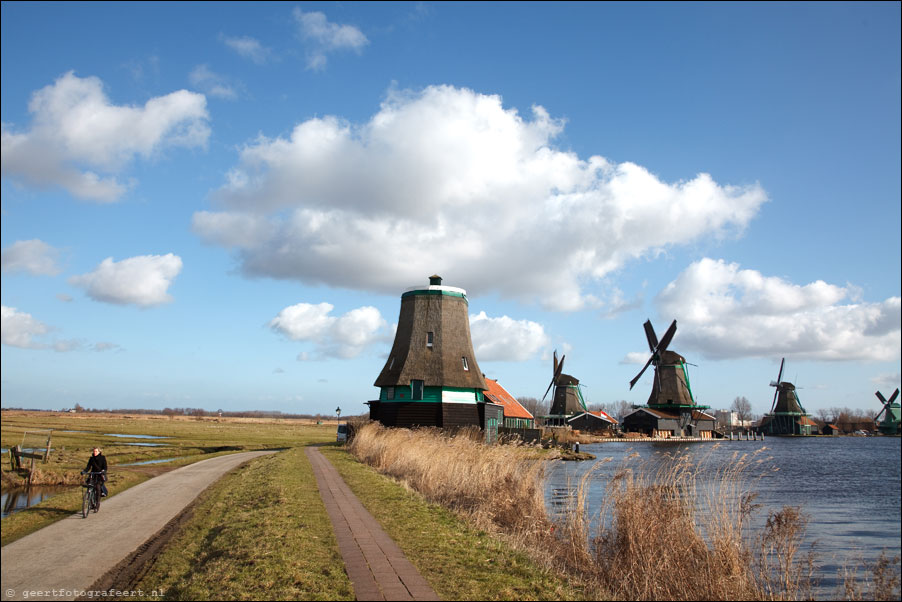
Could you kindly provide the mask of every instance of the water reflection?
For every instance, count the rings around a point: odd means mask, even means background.
[[[29,488],[17,488],[3,491],[0,500],[0,505],[2,505],[2,518],[5,518],[11,514],[35,505],[46,499],[70,489],[72,487],[56,485],[58,486],[33,486]]]
[[[176,460],[178,458],[168,458],[164,459],[149,460],[138,462],[122,464],[118,466],[133,466],[144,465],[157,464],[169,462]]]

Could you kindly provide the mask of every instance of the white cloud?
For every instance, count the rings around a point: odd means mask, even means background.
[[[625,357],[620,360],[619,364],[633,364],[644,365],[648,361],[650,353],[645,352],[628,352]]]
[[[661,248],[741,231],[767,199],[761,187],[720,186],[707,173],[676,183],[664,183],[643,167],[630,163],[613,164],[598,155],[585,159],[552,146],[565,125],[537,106],[528,119],[502,106],[501,98],[447,86],[434,86],[417,93],[393,91],[368,122],[357,126],[335,117],[312,118],[297,125],[288,138],[260,138],[248,144],[215,197],[223,211],[195,213],[194,230],[207,241],[236,249],[244,273],[392,294],[434,273],[454,276],[454,283],[474,295],[491,292],[567,311],[600,304],[588,288],[632,259],[657,252]]]
[[[305,341],[314,343],[319,356],[325,357],[351,358],[360,354],[366,347],[375,342],[385,340],[385,335],[388,325],[376,308],[367,306],[352,310],[339,317],[330,315],[335,306],[328,303],[312,304],[301,303],[284,308],[269,324],[272,329],[295,341]],[[298,361],[305,361],[310,358],[309,354],[301,353],[298,357]]]
[[[359,53],[369,42],[365,35],[356,27],[349,25],[340,25],[329,22],[324,13],[318,11],[305,13],[296,7],[293,12],[295,19],[300,27],[300,33],[302,37],[308,44],[307,63],[308,69],[321,70],[325,68],[327,60],[327,54],[339,50],[353,50]]]
[[[49,327],[34,318],[29,314],[4,305],[0,307],[0,315],[2,319],[0,323],[0,338],[3,344],[16,347],[37,349],[45,347],[45,345],[34,341],[33,337],[41,336],[50,331]]]
[[[90,346],[92,350],[97,352],[116,351],[121,351],[122,347],[116,343],[106,342],[99,342]]]
[[[208,95],[224,99],[231,100],[235,99],[238,95],[234,85],[226,77],[214,72],[205,64],[201,64],[194,68],[189,75],[189,80],[193,86],[202,90]]]
[[[248,36],[236,37],[232,37],[221,35],[220,38],[224,43],[240,55],[258,64],[265,64],[271,55],[271,50],[265,47],[256,39]]]
[[[658,294],[655,301],[662,316],[679,320],[679,331],[675,340],[680,348],[695,350],[711,358],[762,357],[789,357],[820,360],[870,360],[881,361],[899,359],[902,342],[902,299],[893,297],[877,303],[851,302],[843,304],[844,300],[857,298],[858,290],[850,286],[842,287],[818,281],[804,285],[796,285],[776,277],[767,277],[754,270],[741,270],[737,264],[706,258],[692,264]]]
[[[167,291],[173,280],[182,270],[182,259],[170,253],[166,255],[152,255],[138,256],[114,262],[112,258],[106,258],[93,272],[69,278],[69,283],[85,289],[88,296],[95,300],[117,304],[132,304],[144,307],[148,307],[166,303],[173,300]]]
[[[22,271],[37,275],[56,275],[61,271],[56,262],[60,252],[50,245],[38,239],[24,241],[17,241],[2,251],[0,258],[0,264],[3,272]]]
[[[900,382],[902,382],[902,373],[898,372],[891,372],[889,373],[882,373],[875,376],[870,379],[872,383],[879,387],[883,387],[890,390],[888,392],[884,391],[884,396],[888,399],[894,389],[900,386]]]
[[[116,177],[138,156],[147,158],[170,146],[204,147],[210,134],[204,95],[182,90],[148,100],[143,107],[112,105],[104,92],[101,80],[95,77],[80,78],[69,71],[53,83],[34,93],[29,104],[32,122],[28,132],[15,133],[7,123],[2,123],[2,174],[37,187],[61,186],[77,198],[101,202],[116,202],[131,184],[120,182]]]
[[[479,361],[522,361],[532,358],[551,343],[541,324],[527,320],[515,320],[505,315],[498,318],[490,318],[484,311],[469,317],[471,333],[475,353]]]

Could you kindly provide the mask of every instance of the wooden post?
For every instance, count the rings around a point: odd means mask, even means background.
[[[47,440],[45,453],[42,461],[45,463],[48,461],[50,454],[51,447],[52,429],[51,429]]]
[[[16,445],[9,449],[11,456],[11,469],[14,471],[21,469],[21,462],[20,457],[21,449],[19,445]]]

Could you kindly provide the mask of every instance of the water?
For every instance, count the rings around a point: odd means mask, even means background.
[[[42,501],[59,493],[73,489],[68,486],[58,485],[56,486],[33,486],[29,488],[17,488],[3,491],[0,501],[0,505],[2,505],[2,518],[6,518],[10,514],[19,511],[37,504]]]
[[[173,461],[178,458],[166,458],[164,459],[159,459],[143,461],[131,463],[122,464],[118,466],[130,466],[147,465],[165,463]]]
[[[172,438],[165,436],[141,435],[127,434],[111,434],[108,433],[103,435],[104,436],[124,438],[153,439]]]
[[[902,546],[902,528],[900,522],[900,460],[902,456],[902,439],[893,437],[822,437],[800,438],[771,437],[764,441],[724,441],[720,443],[604,443],[581,446],[581,450],[591,453],[599,459],[614,458],[611,462],[596,467],[597,474],[592,476],[587,503],[591,513],[597,515],[602,503],[605,484],[627,455],[636,452],[642,460],[673,453],[687,453],[693,459],[707,458],[705,465],[713,469],[726,466],[734,461],[734,452],[750,455],[760,450],[758,458],[767,458],[749,475],[760,479],[751,481],[751,487],[758,495],[755,502],[762,505],[753,522],[753,533],[762,526],[768,513],[786,506],[798,506],[809,518],[805,540],[806,547],[815,541],[822,581],[819,594],[835,593],[837,569],[860,561],[873,562],[885,548],[890,557],[900,554]],[[580,477],[593,468],[594,462],[559,462],[549,470],[545,503],[554,516],[563,511],[562,492],[578,485]]]
[[[129,443],[125,443],[122,445],[129,446],[133,446],[154,447],[167,446],[170,444],[160,443],[152,443],[134,442]]]

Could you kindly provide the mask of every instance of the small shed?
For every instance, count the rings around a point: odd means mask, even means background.
[[[699,410],[692,410],[691,414],[668,411],[646,407],[642,407],[635,410],[623,418],[623,430],[629,432],[638,432],[654,438],[687,437],[696,437],[705,439],[712,438],[716,421],[716,417]]]
[[[567,423],[571,428],[585,432],[611,432],[619,422],[602,410],[593,411],[583,412],[567,419]]]
[[[841,434],[841,429],[835,425],[827,423],[821,430],[821,434],[825,435],[836,436]]]

